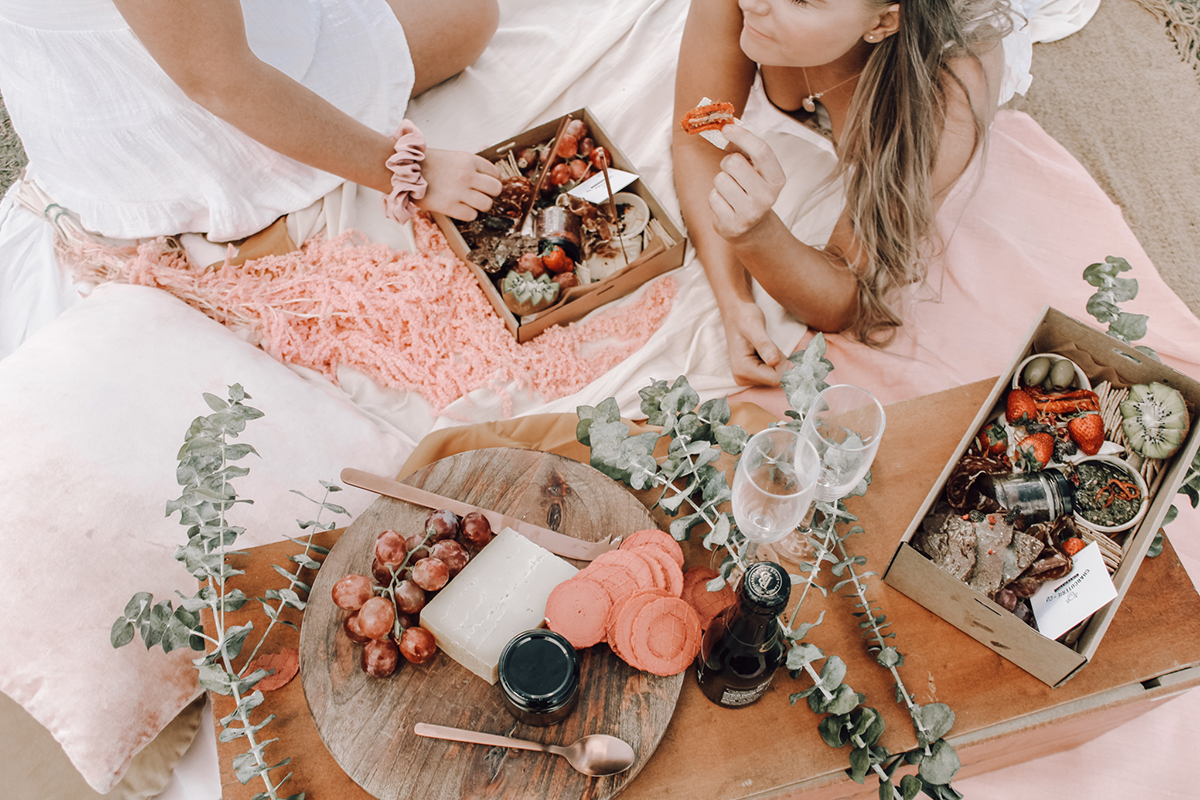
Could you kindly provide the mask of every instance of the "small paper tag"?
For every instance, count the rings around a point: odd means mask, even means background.
[[[603,173],[600,172],[570,190],[568,194],[595,204],[607,202],[608,194]],[[613,194],[617,193],[637,179],[638,175],[609,167],[608,172],[609,180]]]
[[[1045,582],[1030,600],[1039,631],[1048,638],[1056,639],[1118,596],[1116,590],[1104,564],[1098,545],[1093,541],[1073,557],[1073,570],[1067,577],[1058,580]]]

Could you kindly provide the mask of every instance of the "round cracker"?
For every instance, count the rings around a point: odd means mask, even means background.
[[[657,546],[669,553],[681,570],[684,563],[684,555],[678,542],[669,534],[658,529],[645,529],[632,534],[621,543],[618,549],[630,549],[649,544]]]
[[[674,675],[686,669],[699,652],[702,633],[699,619],[694,609],[681,599],[673,597],[663,597],[654,600],[643,607],[637,614],[632,627],[630,644],[633,656],[643,670],[662,676]]]
[[[545,616],[548,627],[563,636],[577,649],[586,648],[605,640],[607,618],[611,605],[611,600],[606,589],[596,582],[577,576],[561,583],[552,590],[547,600]]]
[[[637,547],[632,551],[637,553],[657,566],[663,582],[662,587],[667,590],[669,594],[675,597],[680,597],[683,589],[683,573],[679,566],[665,550],[653,545]]]
[[[634,656],[630,642],[634,622],[639,612],[649,603],[666,596],[664,589],[651,588],[638,591],[624,599],[621,607],[607,633],[609,643],[616,654],[636,669],[643,669]]]

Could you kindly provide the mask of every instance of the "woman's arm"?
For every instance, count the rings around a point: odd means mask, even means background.
[[[239,0],[113,0],[121,14],[161,68],[190,99],[260,143],[288,157],[387,194],[391,191],[391,172],[385,163],[394,150],[392,139],[361,124],[307,88],[257,58],[248,45]],[[470,154],[431,150],[427,153],[425,175],[431,187],[420,206],[466,219],[474,218],[476,210],[486,210],[501,187],[494,166]]]
[[[717,232],[709,199],[724,153],[699,136],[692,136],[675,126],[672,147],[676,189],[688,232],[716,296],[727,338],[733,374],[738,384],[767,384],[776,382],[784,355],[768,337],[762,313],[751,295],[749,275],[737,256],[734,247]],[[675,87],[675,119],[679,119],[703,97],[732,102],[740,116],[757,68],[740,50],[741,14],[734,0],[692,0],[683,35]]]

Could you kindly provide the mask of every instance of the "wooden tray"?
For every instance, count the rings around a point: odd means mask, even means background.
[[[499,691],[442,653],[426,666],[405,663],[388,679],[368,678],[359,666],[360,649],[341,632],[343,613],[331,603],[331,586],[346,573],[368,573],[376,534],[389,528],[405,532],[421,528],[429,510],[381,496],[346,531],[326,559],[313,584],[300,639],[300,674],[310,713],[323,742],[348,776],[379,800],[403,798],[612,798],[634,779],[655,750],[671,718],[685,676],[662,678],[632,669],[602,644],[581,652],[581,695],[578,707],[564,722],[543,729],[518,723],[504,705]],[[510,514],[590,541],[655,526],[645,507],[622,486],[587,465],[551,454],[494,447],[453,456],[426,467],[406,481],[440,494]],[[559,756],[416,737],[412,725],[427,722],[565,745],[588,733],[608,733],[630,742],[637,756],[632,769],[604,779],[583,777]]]

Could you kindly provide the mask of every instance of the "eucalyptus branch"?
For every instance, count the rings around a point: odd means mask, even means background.
[[[251,722],[251,712],[263,703],[263,692],[255,686],[270,673],[261,667],[246,675],[265,639],[277,623],[296,627],[279,616],[285,607],[303,610],[305,602],[300,596],[311,588],[299,579],[301,569],[321,566],[310,554],[329,551],[312,543],[311,536],[294,540],[303,550],[289,559],[298,565],[293,572],[271,565],[288,580],[288,588],[268,590],[266,598],[258,598],[270,622],[240,672],[234,669],[254,624],[230,625],[228,614],[241,608],[248,599],[240,589],[230,589],[229,579],[242,573],[226,561],[243,529],[229,524],[228,511],[237,503],[252,502],[238,498],[231,482],[250,471],[233,463],[256,452],[251,445],[229,443],[243,431],[247,422],[262,417],[262,412],[243,403],[250,397],[236,384],[230,387],[228,401],[207,393],[203,397],[213,414],[193,420],[178,455],[177,480],[183,490],[179,498],[167,503],[166,514],[180,513],[180,523],[187,528],[187,542],[173,553],[198,582],[198,591],[191,597],[180,595],[177,608],[168,599],[155,604],[151,593],[136,593],[112,627],[111,640],[114,647],[125,646],[139,633],[147,648],[159,645],[165,653],[185,645],[205,654],[193,660],[202,688],[231,698],[235,709],[222,720],[221,742],[244,739],[248,749],[233,759],[233,769],[243,785],[258,775],[265,788],[254,800],[280,800],[279,790],[292,773],[275,782],[270,773],[291,761],[287,758],[271,766],[265,758],[265,748],[276,739],[260,740],[259,731],[276,718],[271,714],[259,723]],[[327,493],[317,504],[324,510],[345,514],[345,509],[328,502],[328,494],[341,488],[322,481]],[[322,524],[319,519],[300,523],[301,530],[329,530],[334,523]],[[205,631],[199,612],[206,609],[212,614],[212,631]],[[302,792],[285,800],[303,800]]]

